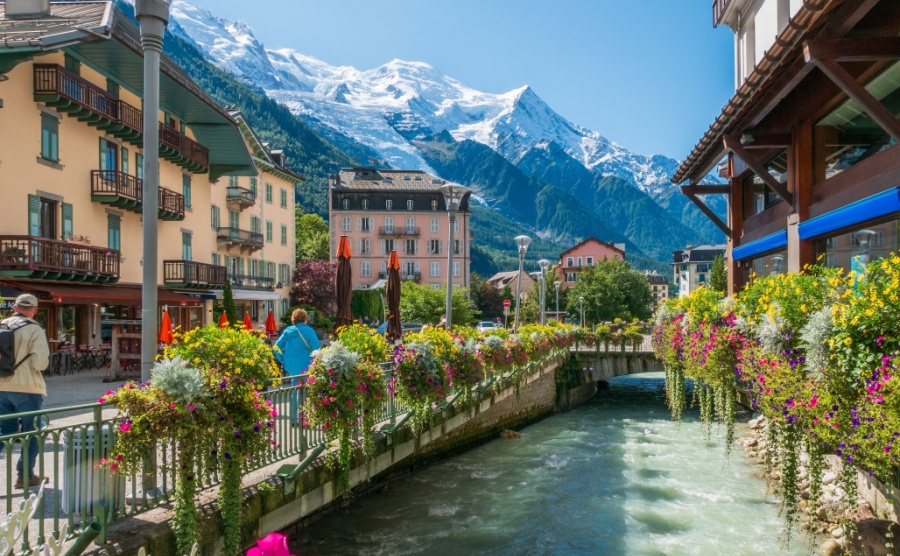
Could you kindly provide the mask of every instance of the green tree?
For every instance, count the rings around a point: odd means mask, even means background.
[[[567,311],[578,320],[580,316],[579,305],[579,297],[584,297],[584,313],[586,322],[612,321],[617,318],[628,321],[635,318],[645,320],[650,318],[652,298],[649,283],[642,273],[632,270],[627,262],[616,259],[602,261],[592,268],[587,268],[580,273],[575,285],[568,294]]]
[[[416,322],[426,324],[437,324],[445,313],[446,285],[438,290],[427,285],[419,285],[411,281],[404,281],[401,286],[400,314],[402,322]],[[473,324],[478,313],[477,309],[472,306],[467,296],[467,289],[454,287],[452,295],[452,324],[457,325]]]
[[[236,308],[233,297],[233,294],[230,282],[226,281],[225,287],[223,293],[223,305],[226,316],[230,324],[237,323]]]
[[[710,280],[710,287],[715,290],[724,293],[727,291],[727,271],[724,257],[720,254],[713,259]]]
[[[303,213],[298,206],[295,213],[296,253],[298,262],[315,261],[326,261],[330,259],[329,248],[329,227],[323,218],[317,214],[309,213]]]
[[[471,299],[475,306],[480,311],[482,320],[494,320],[503,316],[503,301],[502,292],[482,278],[478,274],[473,272],[470,281],[470,293]]]

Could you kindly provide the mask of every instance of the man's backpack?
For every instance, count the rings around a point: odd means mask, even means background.
[[[20,361],[16,362],[14,331],[33,323],[25,321],[11,328],[8,324],[0,323],[0,377],[7,377],[12,376],[19,365],[20,365],[33,354],[30,353]]]

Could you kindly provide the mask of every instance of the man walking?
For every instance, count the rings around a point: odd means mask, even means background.
[[[16,299],[14,308],[15,314],[11,317],[0,321],[0,329],[14,330],[14,349],[17,367],[11,376],[0,377],[0,416],[41,410],[46,391],[46,387],[42,373],[49,365],[49,348],[45,332],[34,319],[38,309],[38,300],[34,295],[23,294]],[[20,457],[17,466],[18,477],[14,487],[21,489],[39,485],[45,480],[33,474],[39,449],[37,436],[32,436],[26,447],[23,443],[23,453]],[[0,435],[4,436],[19,432],[18,419],[2,419],[0,423]],[[22,433],[36,430],[35,423],[40,417],[27,417],[23,421]],[[23,459],[27,456],[27,474],[23,466]],[[0,443],[0,452],[5,447],[5,443]]]

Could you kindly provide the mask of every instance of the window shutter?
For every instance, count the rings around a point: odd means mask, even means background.
[[[129,150],[125,147],[121,147],[121,169],[124,174],[129,174]]]
[[[62,239],[65,240],[73,235],[73,206],[68,203],[62,203]]]
[[[41,199],[36,195],[28,195],[29,235],[37,237],[40,236],[41,227],[40,226],[40,219]]]
[[[243,275],[245,274],[244,269],[245,267],[244,262],[244,258],[240,257],[238,257],[238,274]]]
[[[109,170],[108,147],[107,140],[101,137],[99,140],[99,158],[100,170]]]

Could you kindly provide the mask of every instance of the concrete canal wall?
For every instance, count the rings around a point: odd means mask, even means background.
[[[446,458],[497,438],[504,429],[518,429],[555,413],[584,403],[597,393],[597,383],[619,375],[662,370],[650,354],[578,353],[577,364],[570,365],[563,355],[523,378],[519,390],[510,385],[499,391],[487,390],[470,410],[459,402],[434,416],[431,427],[416,439],[407,425],[390,434],[379,433],[376,442],[376,455],[374,459],[353,469],[349,476],[354,495],[358,495],[420,467]],[[271,532],[300,527],[346,502],[337,485],[337,475],[327,464],[325,451],[293,479],[273,475],[279,465],[261,471],[245,478],[245,517],[242,534],[247,545]],[[142,546],[150,556],[175,555],[175,537],[171,527],[171,510],[162,508],[110,526],[108,546],[94,548],[89,554],[111,554],[136,555]],[[202,555],[220,554],[219,516],[215,506],[216,492],[204,495],[204,527],[201,535]],[[362,455],[357,451],[355,461],[363,462]],[[297,458],[280,463],[298,464]]]

